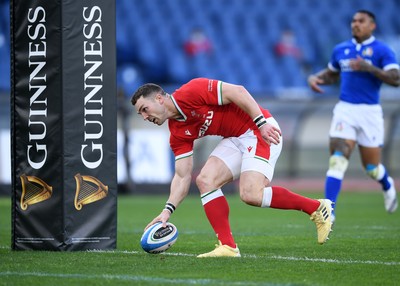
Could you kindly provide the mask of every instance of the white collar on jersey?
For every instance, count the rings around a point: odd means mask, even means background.
[[[375,39],[375,38],[372,34],[371,37],[365,40],[361,43],[358,43],[355,38],[352,38],[352,42],[356,45],[358,44],[365,45],[371,44]]]
[[[179,106],[174,97],[172,96],[174,95],[169,95],[169,96],[173,103],[176,108],[180,114],[181,114],[182,118],[175,119],[178,121],[185,121],[187,120],[187,116],[185,114]]]
[[[359,43],[354,39],[356,38],[352,38],[352,43],[356,45],[356,50],[360,50],[363,45],[367,45],[373,43],[371,42],[375,41],[375,38],[372,34],[371,37],[365,40],[361,43]]]

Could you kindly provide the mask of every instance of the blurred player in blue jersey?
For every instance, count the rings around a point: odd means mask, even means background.
[[[397,209],[398,204],[394,182],[385,167],[381,162],[381,150],[384,139],[384,124],[379,92],[382,82],[394,86],[400,85],[399,67],[394,52],[384,43],[376,39],[372,34],[376,27],[374,14],[365,10],[359,10],[354,15],[351,23],[352,39],[338,44],[334,49],[327,68],[313,75],[309,75],[308,83],[312,90],[322,93],[323,91],[320,86],[334,83],[340,79],[341,83],[340,101],[335,106],[329,134],[330,138],[330,151],[329,168],[326,175],[325,196],[335,204],[340,191],[342,180],[347,169],[350,156],[356,144],[358,145],[363,166],[370,177],[381,184],[383,191],[385,208],[387,212],[392,213]]]

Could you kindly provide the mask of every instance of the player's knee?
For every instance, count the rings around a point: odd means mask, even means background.
[[[254,193],[254,188],[251,186],[245,185],[247,186],[241,186],[240,189],[240,197],[243,202],[249,205],[256,206],[260,205]]]
[[[381,177],[382,170],[383,172],[385,171],[380,169],[384,169],[383,165],[379,164],[380,165],[368,164],[367,164],[365,168],[367,175],[371,177],[372,179],[377,180],[381,179],[382,175]]]
[[[196,184],[200,191],[205,190],[209,190],[210,188],[210,181],[208,177],[201,173],[196,177]]]
[[[348,167],[348,159],[340,152],[336,152],[330,157],[329,162],[329,168],[327,172],[327,176],[333,177],[339,179],[343,179],[345,173]]]

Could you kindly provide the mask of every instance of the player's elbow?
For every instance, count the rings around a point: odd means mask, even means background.
[[[247,94],[248,92],[246,88],[242,85],[237,85],[236,88],[237,88],[237,92],[240,94]]]
[[[248,94],[248,92],[246,88],[242,85],[230,84],[225,84],[225,89],[223,85],[223,90],[227,92],[229,94],[233,94],[237,95]]]
[[[387,83],[392,86],[397,87],[399,87],[400,85],[400,74],[399,70],[390,70],[388,73],[389,77],[389,81]]]
[[[395,80],[393,80],[390,82],[388,84],[394,87],[399,87],[400,85],[400,78],[399,78]]]

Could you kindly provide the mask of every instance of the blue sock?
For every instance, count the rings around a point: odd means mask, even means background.
[[[382,186],[383,190],[385,191],[389,190],[389,189],[391,186],[390,182],[388,180],[388,174],[385,170],[385,173],[383,177],[379,182]]]
[[[328,176],[326,177],[325,188],[325,198],[326,198],[332,201],[332,203],[336,203],[339,192],[340,194],[342,180],[332,177]],[[334,204],[332,204],[332,207],[334,207]]]
[[[376,166],[372,164],[368,164],[366,167],[367,172],[375,169],[378,168],[378,174],[379,172],[382,173],[383,171],[383,177],[379,180],[378,181],[382,186],[383,191],[387,191],[391,186],[391,185],[388,179],[389,176],[387,172],[385,167],[382,165]],[[380,177],[380,173],[376,176]]]

